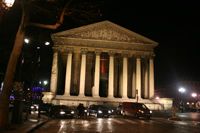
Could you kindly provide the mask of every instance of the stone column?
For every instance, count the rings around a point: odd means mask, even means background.
[[[80,88],[79,92],[79,96],[84,97],[85,95],[85,84],[86,70],[86,55],[88,50],[86,49],[88,48],[82,48],[81,50],[82,54],[81,65],[80,80],[80,87],[78,88]]]
[[[136,62],[134,61],[136,61],[134,57],[133,62],[133,68],[132,81],[132,97],[136,98]]]
[[[109,83],[108,88],[108,96],[109,98],[113,98],[114,92],[114,56],[115,52],[114,51],[110,51],[108,52],[110,56],[109,59],[109,81],[108,85]]]
[[[127,84],[128,79],[127,81],[128,73],[128,60],[127,56],[128,58],[128,53],[126,52],[121,53],[123,54],[123,87],[122,94],[122,98],[128,98],[127,95],[127,90],[128,88],[127,89],[128,83]]]
[[[70,96],[70,92],[71,78],[72,64],[72,56],[73,48],[72,47],[68,47],[67,50],[68,54],[67,59],[66,70],[65,85],[65,94],[63,95],[67,96]]]
[[[50,92],[53,92],[51,93],[56,94],[57,90],[58,76],[58,51],[54,49],[53,58],[52,66],[51,77]]]
[[[149,76],[147,75],[149,75],[148,71],[149,71],[148,63],[148,59],[146,58],[145,57],[144,66],[144,98],[148,98],[148,93],[149,95],[148,89],[149,91],[148,85],[149,87],[148,81],[149,83],[148,79],[149,81]]]
[[[95,74],[94,79],[95,77],[94,82],[94,83],[93,92],[92,90],[93,97],[99,97],[99,89],[100,75],[100,58],[101,50],[96,50],[95,52],[96,56],[95,65]]]
[[[142,98],[141,97],[141,56],[140,55],[136,55],[136,87],[138,99]]]
[[[150,57],[149,62],[149,98],[154,98],[154,57],[153,59],[154,55]]]

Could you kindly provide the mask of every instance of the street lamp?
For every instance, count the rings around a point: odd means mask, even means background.
[[[184,88],[180,88],[179,91],[181,94],[185,92],[185,89]]]
[[[196,93],[192,93],[191,95],[193,98],[197,97],[197,94]]]
[[[196,102],[197,103],[198,102],[198,98],[197,93],[193,93],[190,95],[194,98],[196,98],[195,101],[194,105],[196,109]],[[195,109],[193,110],[194,112],[195,110]]]
[[[0,13],[0,23],[1,23],[3,15],[4,15],[4,11],[9,10],[9,7],[10,9],[13,5],[15,0],[3,0],[1,1],[0,2],[0,10],[1,8]]]
[[[4,2],[7,8],[8,6],[8,8],[12,7],[13,3],[14,5],[15,0],[3,0],[3,4]]]
[[[179,92],[181,93],[181,101],[182,111],[181,111],[183,114],[183,106],[182,95],[185,91],[185,88],[179,88]]]

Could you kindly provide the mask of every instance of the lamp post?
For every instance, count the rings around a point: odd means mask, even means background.
[[[185,91],[185,88],[179,88],[179,92],[181,93],[181,107],[182,107],[181,111],[183,114],[183,102],[182,95]]]

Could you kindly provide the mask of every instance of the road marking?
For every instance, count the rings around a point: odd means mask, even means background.
[[[53,120],[48,123],[49,124],[51,125],[57,123],[59,120]]]
[[[125,123],[117,119],[113,119],[111,120],[119,124],[122,124]]]
[[[71,121],[71,119],[66,119],[65,122],[67,124],[69,124]]]
[[[83,120],[81,119],[76,119],[78,120],[74,123],[79,124],[83,124]]]
[[[132,120],[127,119],[123,119],[124,121],[134,124],[138,123]]]

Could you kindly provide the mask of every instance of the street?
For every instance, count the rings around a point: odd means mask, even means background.
[[[124,117],[120,115],[115,115],[110,118],[96,118],[91,116],[86,119],[77,118],[71,119],[56,119],[54,118],[41,127],[34,131],[34,133],[59,133],[88,132],[92,133],[93,132],[99,132],[106,133],[110,132],[117,133],[129,132],[140,133],[161,133],[159,132],[166,133],[199,133],[200,131],[200,113],[178,113],[178,114],[182,119],[182,121],[177,121],[169,120],[163,117],[153,117],[149,120],[145,118],[139,119],[137,119],[133,117]]]

